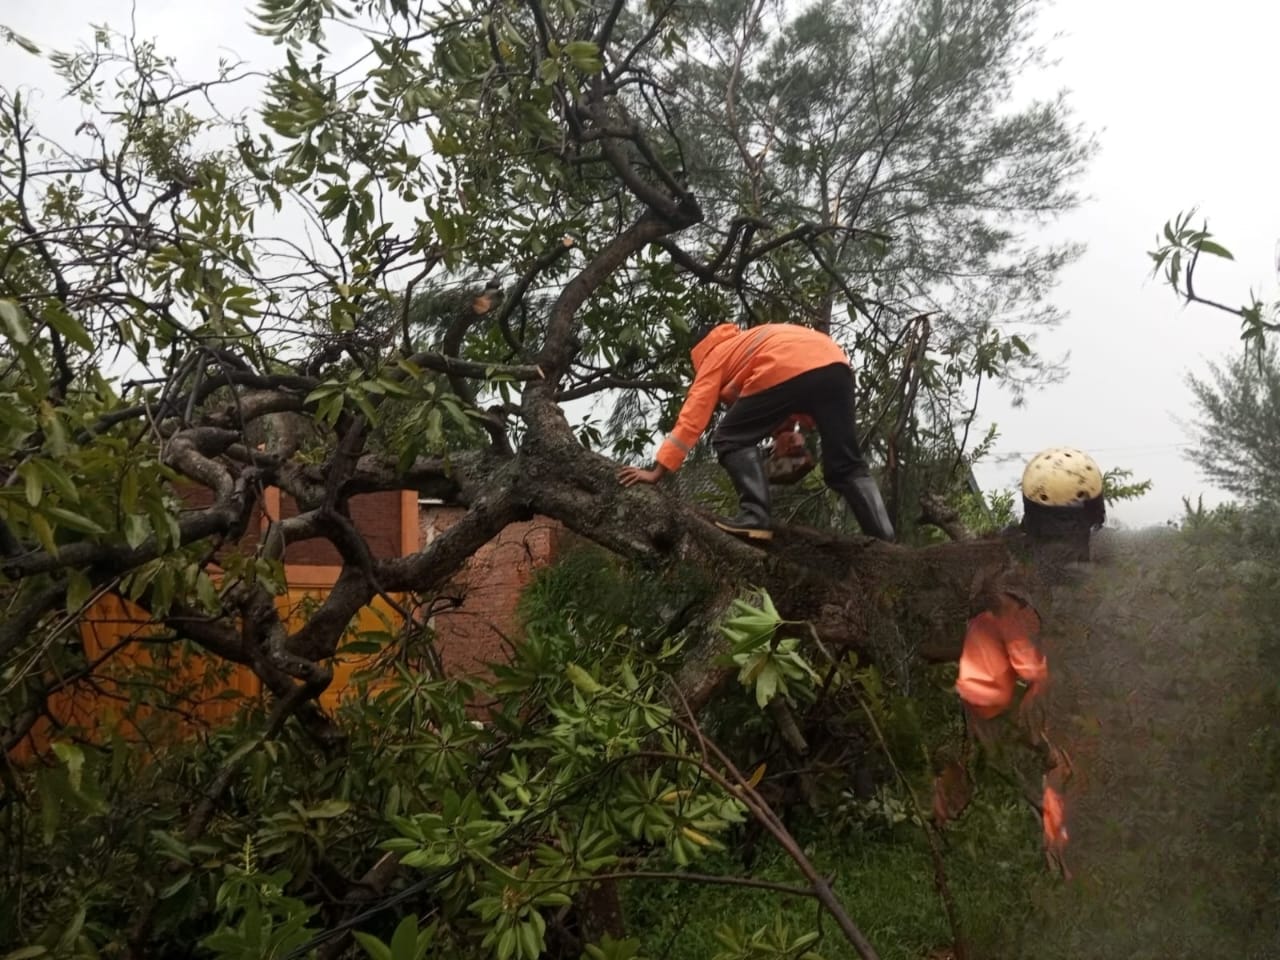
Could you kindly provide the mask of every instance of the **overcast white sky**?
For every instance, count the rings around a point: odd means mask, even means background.
[[[1041,22],[1059,63],[1052,73],[1024,79],[1027,96],[1067,87],[1078,116],[1100,135],[1101,149],[1081,187],[1090,202],[1054,227],[1051,235],[1088,241],[1085,257],[1067,270],[1053,298],[1070,319],[1038,342],[1051,356],[1070,350],[1067,382],[1034,394],[1017,410],[998,392],[986,396],[978,419],[1001,424],[996,461],[978,467],[978,478],[985,488],[1015,487],[1027,456],[1055,443],[1078,446],[1093,454],[1104,469],[1127,465],[1156,485],[1143,501],[1113,507],[1111,517],[1128,527],[1159,523],[1181,514],[1181,496],[1204,493],[1207,504],[1223,500],[1182,457],[1187,438],[1177,420],[1191,415],[1184,374],[1239,348],[1236,319],[1201,308],[1182,309],[1168,289],[1149,278],[1147,253],[1162,222],[1184,209],[1198,205],[1238,262],[1205,265],[1198,278],[1204,292],[1230,303],[1243,302],[1251,287],[1269,298],[1276,293],[1275,251],[1280,229],[1276,200],[1274,109],[1276,37],[1280,37],[1280,7],[1254,0],[1059,0]],[[237,0],[136,0],[138,35],[157,38],[161,52],[175,56],[184,75],[199,80],[212,74],[220,57],[234,54],[261,68],[275,64],[280,51],[248,30],[246,6]],[[89,22],[128,28],[130,0],[0,0],[0,21],[47,48],[67,48],[89,37]],[[78,106],[57,100],[58,86],[41,64],[9,47],[0,49],[0,82],[48,92],[39,106],[43,127],[65,141],[81,118]]]
[[[1240,347],[1237,319],[1202,307],[1182,308],[1169,290],[1149,278],[1149,251],[1160,226],[1181,210],[1198,205],[1237,261],[1197,269],[1197,291],[1232,304],[1244,302],[1251,286],[1266,296],[1276,294],[1274,259],[1280,224],[1276,202],[1275,41],[1280,35],[1280,6],[1246,0],[1060,0],[1044,19],[1045,35],[1062,34],[1051,46],[1060,62],[1052,75],[1027,86],[1038,91],[1047,80],[1069,89],[1078,115],[1100,134],[1101,149],[1082,185],[1091,202],[1056,226],[1054,234],[1088,241],[1087,253],[1065,272],[1054,299],[1071,317],[1039,342],[1051,355],[1070,349],[1069,376],[1064,384],[1033,394],[1024,408],[1014,409],[998,395],[981,408],[982,415],[1001,424],[1002,435],[996,454],[1027,454],[1056,443],[1078,446],[1094,455],[1102,467],[1127,466],[1155,482],[1151,493],[1139,502],[1114,506],[1112,516],[1129,526],[1155,524],[1181,514],[1181,496],[1204,493],[1206,504],[1223,500],[1182,457],[1186,436],[1176,420],[1192,415],[1183,374]],[[976,474],[985,488],[1015,485],[1025,456],[980,467]]]

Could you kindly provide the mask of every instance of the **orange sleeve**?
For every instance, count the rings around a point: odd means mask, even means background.
[[[1051,786],[1046,785],[1043,792],[1042,803],[1042,819],[1044,843],[1047,850],[1061,857],[1069,838],[1065,817],[1063,796]]]
[[[657,462],[672,472],[678,469],[710,422],[719,398],[722,372],[720,367],[712,367],[708,364],[695,378],[687,394],[674,428],[661,445],[656,457]]]
[[[1010,663],[1017,676],[1028,683],[1043,682],[1048,676],[1048,667],[1046,659],[1036,643],[1039,634],[1040,620],[1034,609],[1028,606],[1017,606],[1004,604],[999,621]]]
[[[1014,679],[999,632],[999,625],[994,615],[986,611],[971,619],[967,625],[955,688],[959,696],[972,707],[977,709],[985,716],[993,716],[1008,708],[1014,697]]]
[[[1045,657],[1032,641],[1024,635],[1013,635],[1006,638],[1006,647],[1011,665],[1017,676],[1028,683],[1043,682],[1048,676],[1048,667]]]

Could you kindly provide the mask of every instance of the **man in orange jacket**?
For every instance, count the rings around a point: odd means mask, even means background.
[[[659,449],[654,468],[624,467],[618,474],[621,484],[654,483],[678,468],[708,425],[719,401],[729,406],[710,440],[720,462],[730,476],[741,503],[737,517],[716,522],[723,530],[752,539],[770,540],[769,485],[759,444],[793,414],[807,414],[816,423],[820,438],[825,483],[844,498],[865,533],[891,542],[894,530],[877,487],[861,454],[855,423],[855,394],[852,370],[843,350],[825,334],[794,324],[766,324],[744,330],[727,323],[710,327],[693,345],[691,355],[695,376],[674,428]]]

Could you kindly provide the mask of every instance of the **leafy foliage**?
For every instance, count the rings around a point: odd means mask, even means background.
[[[1193,209],[1179,215],[1164,225],[1162,235],[1157,238],[1157,248],[1148,254],[1154,262],[1154,273],[1160,276],[1184,302],[1201,304],[1241,317],[1241,339],[1247,347],[1254,346],[1260,353],[1263,348],[1266,334],[1280,329],[1280,324],[1275,323],[1276,305],[1268,305],[1252,293],[1247,304],[1235,307],[1198,294],[1195,289],[1195,270],[1202,255],[1229,260],[1235,259],[1229,250],[1213,238],[1206,220],[1199,229],[1191,225],[1197,211]]]
[[[1010,80],[1028,61],[1033,4],[908,3],[882,21],[877,3],[821,5],[765,30],[762,7],[445,2],[428,9],[398,0],[260,0],[253,26],[280,47],[275,64],[227,63],[192,83],[153,42],[94,26],[88,44],[46,55],[86,120],[66,143],[48,136],[22,90],[0,89],[0,726],[7,761],[3,939],[27,950],[80,955],[188,950],[235,958],[344,950],[354,927],[367,954],[399,960],[429,951],[528,959],[545,950],[627,952],[575,927],[579,903],[604,871],[701,862],[746,814],[766,820],[753,783],[707,752],[668,693],[704,582],[691,577],[640,633],[596,614],[529,623],[527,640],[490,683],[442,678],[417,622],[461,565],[508,524],[542,511],[619,553],[651,563],[690,547],[688,512],[664,515],[610,483],[613,465],[594,451],[638,456],[673,414],[687,370],[687,332],[695,319],[799,319],[831,328],[861,359],[865,435],[890,468],[927,455],[961,456],[972,417],[969,391],[994,378],[1016,386],[1050,374],[1024,335],[1051,316],[1042,295],[1072,249],[1024,250],[1012,225],[1066,209],[1090,147],[1059,102],[1011,108]],[[407,489],[466,508],[457,524],[407,557],[383,557],[353,521],[353,497]],[[759,702],[797,705],[813,694],[799,646],[784,638],[741,650]],[[388,623],[349,648],[382,655],[352,702],[335,713],[319,706],[354,622],[376,604]],[[265,695],[226,724],[192,722],[231,664],[252,672]],[[337,553],[335,581],[300,604],[290,591],[290,548],[312,540]],[[139,628],[98,650],[83,631],[108,603]],[[86,689],[120,707],[115,715],[73,717],[64,698]],[[261,82],[260,110],[227,111],[227,90]],[[0,38],[16,56],[44,55],[37,45],[4,29]],[[876,95],[868,106],[852,80],[874,67]],[[836,68],[829,74],[798,69],[810,48]],[[822,126],[847,115],[857,126],[837,133]],[[782,947],[809,950],[804,930]],[[794,112],[801,87],[814,109]]]
[[[72,744],[58,744],[59,766],[20,774],[40,803],[13,811],[37,832],[13,855],[10,894],[5,896],[4,940],[55,948],[57,943],[108,952],[123,947],[127,929],[113,929],[110,917],[131,890],[153,887],[159,896],[155,933],[163,941],[195,935],[214,957],[287,956],[310,946],[370,861],[370,838],[423,878],[406,887],[432,906],[428,917],[403,917],[379,940],[381,913],[360,941],[371,956],[421,956],[429,945],[502,957],[537,957],[547,949],[548,921],[599,873],[637,856],[684,866],[723,846],[714,838],[742,818],[742,803],[699,774],[696,750],[672,722],[672,708],[658,696],[662,663],[675,655],[679,643],[667,643],[651,657],[634,651],[623,636],[550,635],[535,629],[491,683],[431,680],[401,667],[390,681],[379,673],[361,679],[368,692],[347,702],[340,715],[350,752],[317,768],[303,738],[264,741],[227,810],[197,839],[172,830],[188,786],[252,740],[254,728],[238,724],[218,730],[206,744],[179,744],[147,757],[123,743],[90,752]],[[500,703],[484,724],[468,719],[468,703]],[[76,817],[56,815],[70,806]]]
[[[337,717],[349,743],[342,755],[316,766],[305,738],[287,728],[274,738],[250,712],[200,742],[179,742],[146,755],[121,740],[94,750],[59,742],[56,766],[19,772],[21,789],[31,789],[38,803],[10,808],[20,821],[6,836],[28,836],[5,877],[11,891],[0,925],[5,941],[82,957],[122,950],[130,932],[114,920],[120,903],[139,889],[157,897],[151,935],[160,944],[197,941],[210,957],[306,956],[336,931],[357,925],[356,942],[374,960],[421,957],[440,949],[454,955],[534,958],[545,955],[636,956],[635,941],[582,942],[575,914],[580,895],[612,873],[644,884],[645,873],[707,865],[719,872],[740,834],[750,807],[740,792],[759,785],[764,768],[729,790],[699,732],[680,722],[679,706],[661,695],[667,664],[680,653],[681,633],[669,624],[663,636],[605,628],[613,605],[607,592],[579,592],[574,603],[560,602],[583,563],[571,557],[565,568],[544,573],[526,599],[527,638],[489,680],[436,680],[400,664],[390,678],[380,666],[358,675],[356,695],[345,701]],[[792,646],[770,640],[783,625],[768,595],[740,601],[721,628],[731,640],[750,633],[755,704],[764,687],[796,703],[813,701],[819,678]],[[196,837],[178,828],[189,791],[247,745],[256,746],[240,783],[208,830]],[[722,931],[723,956],[779,957],[814,951],[819,933],[779,919],[761,931]],[[347,916],[343,906],[389,855],[410,872],[371,910]],[[887,701],[872,671],[856,675],[889,730],[904,700]],[[613,596],[644,593],[644,579],[613,574]]]
[[[1187,375],[1187,381],[1199,415],[1192,425],[1195,446],[1187,454],[1212,483],[1248,501],[1276,502],[1280,495],[1276,474],[1280,459],[1280,368],[1274,346],[1261,350],[1256,360],[1247,356],[1230,358],[1220,363],[1211,363],[1205,376]]]
[[[1159,247],[1149,254],[1166,283],[1184,300],[1241,316],[1241,338],[1246,348],[1241,357],[1210,365],[1207,377],[1188,373],[1187,380],[1200,417],[1190,426],[1195,445],[1188,455],[1211,482],[1249,501],[1274,501],[1277,492],[1273,480],[1276,437],[1277,353],[1265,342],[1266,335],[1280,328],[1273,320],[1276,309],[1251,293],[1249,303],[1237,308],[1195,293],[1195,270],[1201,254],[1231,260],[1233,254],[1214,239],[1206,222],[1198,229],[1192,226],[1195,209],[1165,224]]]

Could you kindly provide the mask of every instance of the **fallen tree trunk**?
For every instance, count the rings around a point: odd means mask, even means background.
[[[811,622],[820,641],[834,648],[851,649],[872,662],[904,664],[919,657],[932,662],[955,660],[959,656],[965,624],[984,594],[1013,575],[1018,538],[1001,536],[914,548],[801,527],[782,527],[765,547],[750,545],[716,528],[710,516],[659,487],[621,488],[616,479],[617,463],[581,448],[555,406],[531,416],[531,430],[511,470],[503,470],[510,483],[486,494],[483,500],[517,502],[529,511],[555,519],[580,536],[631,560],[658,565],[679,561],[711,571],[720,588],[703,614],[709,623],[732,598],[749,587],[767,589],[784,618]],[[695,709],[704,704],[728,674],[715,660],[725,651],[714,630],[707,630],[702,644],[690,650],[680,674],[680,688]]]

